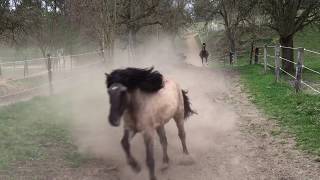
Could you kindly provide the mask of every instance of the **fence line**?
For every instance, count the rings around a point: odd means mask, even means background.
[[[275,69],[275,66],[273,66],[267,63],[267,67],[268,66]]]
[[[24,61],[19,61],[0,63],[0,76],[1,74],[1,65],[6,64],[14,64],[21,63],[22,66],[24,62],[24,76],[23,78],[19,78],[7,79],[6,82],[11,82],[28,79],[35,77],[42,76],[46,74],[48,74],[48,79],[49,81],[37,86],[28,88],[27,89],[23,89],[17,92],[10,94],[0,96],[0,99],[3,99],[8,98],[22,94],[46,87],[50,87],[50,94],[52,93],[53,85],[59,82],[68,80],[74,77],[75,73],[69,75],[71,76],[65,78],[54,80],[52,80],[52,73],[54,69],[60,68],[62,67],[60,63],[57,64],[57,61],[58,57],[53,57],[49,56],[46,58],[40,58]],[[30,75],[26,75],[26,67],[27,61],[38,61],[40,60],[46,60],[46,70],[41,72],[32,74]],[[71,69],[75,70],[86,69],[102,63],[104,62],[104,57],[103,60],[100,60],[95,62],[74,67],[73,67],[72,63],[73,59],[70,59],[70,67],[71,67],[70,71],[62,71],[64,72],[68,74],[70,74],[67,72],[77,72],[75,71],[71,71]],[[102,51],[102,56],[104,56],[104,54],[102,50],[101,51],[85,52],[85,53],[69,55],[71,57],[78,56],[82,56],[92,54],[97,54]],[[63,64],[65,67],[65,60],[63,60]],[[59,56],[62,57],[69,57],[67,56]],[[27,70],[28,72],[28,68],[27,66]],[[61,71],[57,71],[55,72],[59,72]]]
[[[28,79],[40,76],[42,76],[48,73],[48,71],[41,71],[43,72],[33,74],[31,75],[25,76],[27,77],[15,78],[6,80],[6,82],[10,82],[22,80]]]
[[[298,79],[296,77],[292,75],[288,72],[281,68],[279,69],[286,74],[294,79]]]
[[[303,84],[311,89],[317,93],[320,94],[320,91],[316,89],[310,85],[306,83],[303,81],[301,81],[302,83]]]
[[[102,50],[95,50],[97,51],[85,52],[87,53],[78,54],[68,55],[72,57],[87,55],[91,54],[95,54],[103,52]],[[61,57],[65,57],[67,56],[63,56]]]
[[[284,58],[280,56],[279,58],[287,62],[292,63],[296,65],[297,63]]]
[[[320,75],[320,72],[314,70],[308,67],[303,65],[303,68],[308,69],[308,70],[313,72],[319,75]]]
[[[313,53],[318,54],[320,55],[320,52],[312,51],[313,50],[308,50],[304,48],[296,48],[281,46],[279,45],[275,46],[271,46],[265,45],[266,46],[263,46],[264,50],[263,54],[264,62],[259,64],[261,64],[265,66],[265,70],[266,72],[266,67],[270,67],[275,69],[276,77],[277,81],[279,78],[279,71],[281,71],[292,78],[295,79],[295,87],[296,91],[300,91],[301,85],[302,84],[309,88],[315,92],[320,94],[320,91],[313,87],[309,84],[303,81],[302,80],[302,72],[303,68],[304,68],[320,76],[320,72],[317,71],[311,68],[306,66],[303,64],[304,52],[305,51]],[[283,57],[281,57],[280,52],[281,48],[291,49],[294,50],[298,50],[298,58],[297,62],[294,62],[287,59]],[[296,71],[295,76],[283,69],[280,64],[280,59],[293,64],[296,66]],[[268,48],[274,48],[275,50],[275,56],[269,55],[266,49]],[[275,60],[275,66],[270,65],[268,62],[268,57],[276,59]],[[256,47],[258,50],[254,51],[254,56],[257,58],[261,57],[261,55],[259,55],[259,49],[260,47]],[[255,59],[255,63],[259,62],[258,58],[256,61]]]
[[[50,86],[50,84],[56,84],[60,82],[69,80],[75,77],[71,75],[71,76],[64,78],[52,81],[53,82],[46,82],[42,84],[31,88],[25,89],[22,90],[14,93],[0,96],[0,99],[2,99],[10,97],[15,96],[29,92],[46,87]],[[90,66],[96,65],[102,63],[100,62],[95,62],[97,63],[93,63],[86,65],[84,65],[80,67],[75,68],[77,69],[80,69],[89,67]]]
[[[299,48],[288,47],[284,46],[280,46],[280,48],[290,49],[294,50],[298,50]]]
[[[320,52],[312,51],[313,50],[304,49],[305,51],[313,53],[320,55]]]
[[[91,54],[95,54],[103,52],[103,50],[94,50],[96,51],[92,51],[78,54],[65,55],[61,56],[50,56],[50,58],[54,59],[58,59],[60,57],[69,57],[69,56],[73,57],[87,55]],[[35,58],[31,59],[23,60],[15,61],[11,61],[1,62],[0,65],[3,65],[17,63],[24,63],[25,61],[30,62],[36,61],[47,60],[47,58]]]

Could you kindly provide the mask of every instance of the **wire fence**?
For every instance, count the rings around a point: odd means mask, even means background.
[[[90,70],[89,69],[93,67],[99,67],[105,60],[104,55],[104,51],[103,50],[99,51],[95,51],[87,52],[79,54],[75,54],[64,56],[53,57],[49,56],[46,58],[39,58],[21,61],[5,62],[0,63],[0,102],[9,99],[13,97],[21,96],[32,93],[41,89],[48,88],[51,94],[53,90],[53,85],[62,82],[67,81],[71,79],[76,75],[78,76],[77,72],[81,72],[86,69]],[[13,86],[16,84],[20,84],[18,89],[10,88],[6,90],[9,92],[3,92],[1,88],[5,87],[8,85]]]
[[[311,53],[309,54],[319,56],[315,58],[320,60],[320,52],[314,51],[315,50],[310,50],[300,47],[295,48],[277,45],[273,46],[266,45],[262,47],[256,47],[256,49],[263,49],[263,55],[259,54],[259,50],[254,52],[255,60],[255,64],[262,64],[265,68],[265,72],[267,71],[267,67],[274,69],[277,81],[278,81],[281,73],[282,72],[294,80],[294,86],[297,92],[302,90],[302,86],[304,86],[312,91],[317,94],[320,94],[319,88],[320,82],[320,71],[316,70],[310,66],[305,66],[306,53]],[[290,60],[281,55],[282,49],[288,49],[292,50],[293,55],[296,55],[296,61]],[[286,63],[294,65],[295,72],[288,72],[286,69]],[[274,53],[274,56],[269,54],[270,49],[272,49]],[[303,74],[306,71],[308,71],[308,75],[304,74],[304,77]],[[270,60],[273,60],[273,63],[270,64]],[[308,76],[310,80],[306,80]],[[314,75],[309,75],[310,72]],[[261,59],[264,61],[260,63]],[[319,79],[318,83],[316,79]],[[258,58],[262,56],[262,58]]]

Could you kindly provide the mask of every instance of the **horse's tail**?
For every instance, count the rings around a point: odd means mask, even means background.
[[[197,112],[191,109],[191,105],[189,97],[187,95],[187,91],[183,90],[182,91],[183,98],[184,104],[184,119],[186,119],[192,115],[195,114],[197,114]]]

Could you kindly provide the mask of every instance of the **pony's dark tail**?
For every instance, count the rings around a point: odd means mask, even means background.
[[[191,109],[191,104],[188,96],[187,95],[187,91],[183,90],[182,91],[183,98],[184,104],[184,119],[186,119],[192,115],[195,114],[197,114],[197,112],[195,112],[195,111]]]

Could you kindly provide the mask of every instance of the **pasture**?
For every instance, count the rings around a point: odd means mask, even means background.
[[[320,179],[320,1],[298,0],[261,0],[256,1],[212,0],[191,1],[187,0],[96,0],[88,1],[66,0],[1,0],[0,5],[0,180],[142,180],[283,179]]]

